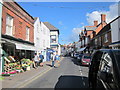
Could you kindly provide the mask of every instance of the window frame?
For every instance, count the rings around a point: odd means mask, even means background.
[[[26,41],[29,41],[30,39],[30,27],[26,26]]]
[[[6,17],[6,34],[12,36],[13,36],[13,25],[14,19],[11,15],[7,14]],[[10,31],[9,32],[9,30],[10,30]]]

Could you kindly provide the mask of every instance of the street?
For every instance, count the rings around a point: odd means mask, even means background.
[[[82,66],[80,66],[78,62],[75,62],[78,60],[69,57],[65,57],[60,63],[61,64],[60,67],[56,68],[58,67],[52,69],[46,73],[41,76],[39,76],[35,79],[29,83],[22,86],[22,88],[87,88],[88,86],[87,77],[88,79],[88,67]],[[49,67],[50,67],[50,65],[46,65]]]

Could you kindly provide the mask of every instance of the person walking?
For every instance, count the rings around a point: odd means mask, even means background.
[[[55,65],[55,55],[56,57],[55,52],[53,52],[52,55],[52,67],[55,67],[54,63]]]
[[[39,52],[39,57],[40,61],[39,62],[41,67],[43,67],[43,62],[44,56],[40,53]]]
[[[57,51],[55,58],[56,61],[58,65],[59,68],[60,65],[60,55],[59,57],[58,53]]]
[[[35,64],[35,68],[38,67],[39,63],[39,58],[36,52],[34,55],[33,61],[34,59]]]

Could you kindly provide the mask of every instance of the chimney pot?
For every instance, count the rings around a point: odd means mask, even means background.
[[[97,26],[98,25],[98,21],[96,19],[94,22],[94,26]]]

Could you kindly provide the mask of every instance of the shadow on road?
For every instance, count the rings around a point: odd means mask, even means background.
[[[78,60],[73,58],[71,58],[71,61],[76,65],[80,66],[81,65],[79,61],[78,63]]]
[[[52,65],[50,64],[46,64],[46,66],[48,66],[52,67]]]
[[[86,77],[79,76],[67,75],[63,75],[65,76],[60,76],[58,79],[58,81],[55,86],[55,89],[53,90],[57,90],[61,88],[88,88],[88,78]]]

